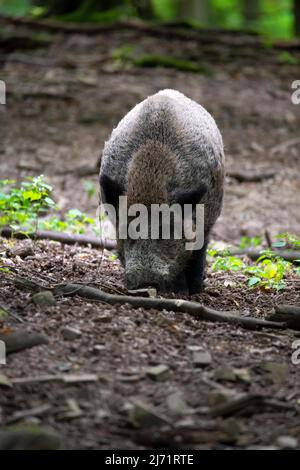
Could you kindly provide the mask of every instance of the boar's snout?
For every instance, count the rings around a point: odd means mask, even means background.
[[[125,275],[125,280],[126,288],[129,290],[134,290],[144,288],[154,287],[158,290],[163,290],[164,286],[163,287],[163,282],[161,283],[156,282],[149,279],[149,282],[140,276],[139,273],[132,273],[132,272]]]

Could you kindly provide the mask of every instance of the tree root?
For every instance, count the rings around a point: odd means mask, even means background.
[[[235,179],[240,183],[245,182],[259,182],[263,181],[267,179],[274,178],[278,172],[275,170],[271,169],[267,169],[263,171],[247,171],[231,170],[227,171],[227,176],[228,176]]]
[[[255,34],[244,31],[238,31],[204,28],[199,29],[195,28],[187,28],[182,24],[173,25],[167,24],[156,25],[152,23],[138,19],[119,20],[111,24],[84,24],[60,21],[48,19],[40,20],[34,19],[27,17],[20,17],[4,15],[0,15],[0,24],[4,25],[9,24],[16,26],[28,27],[32,30],[45,30],[51,33],[80,34],[97,35],[115,31],[126,30],[131,30],[150,35],[151,36],[164,38],[168,40],[173,39],[196,41],[202,44],[221,44],[226,46],[239,48],[248,46],[258,49],[264,50],[265,46],[260,37]],[[274,43],[272,48],[283,50],[300,50],[300,43],[298,40],[289,41]]]
[[[233,256],[241,256],[245,255],[249,257],[253,261],[257,260],[264,255],[264,250],[260,249],[250,248],[229,248],[229,250],[217,252],[217,256],[227,256],[228,253]],[[294,250],[272,250],[271,253],[272,255],[280,257],[292,263],[300,264],[300,251]]]
[[[96,288],[85,285],[72,283],[53,286],[49,288],[55,296],[67,296],[78,295],[83,298],[96,301],[104,302],[111,305],[120,304],[128,304],[135,308],[155,309],[160,311],[165,310],[190,314],[198,320],[216,322],[230,323],[251,330],[259,328],[286,329],[287,325],[285,322],[269,321],[240,315],[243,312],[235,311],[218,311],[196,302],[180,299],[152,298],[137,297],[125,295],[117,295],[108,293]],[[25,278],[17,277],[16,282],[18,287],[36,291],[41,290],[45,290],[45,286],[40,286],[36,283]]]
[[[275,306],[273,313],[267,318],[271,321],[285,322],[288,326],[289,328],[293,329],[300,330],[300,306],[293,305],[289,305],[281,304],[283,305],[279,305]]]
[[[36,240],[50,240],[59,242],[71,245],[75,244],[82,245],[90,245],[94,248],[97,248],[111,250],[116,249],[116,241],[108,239],[103,239],[96,237],[77,234],[70,234],[62,232],[47,231],[39,230],[35,232],[30,233],[18,232],[13,231],[10,227],[6,227],[1,229],[0,230],[0,236],[7,238],[26,239],[28,238]]]

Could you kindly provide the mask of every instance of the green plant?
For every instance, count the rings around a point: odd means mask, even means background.
[[[207,66],[194,61],[184,59],[172,56],[153,54],[138,54],[133,45],[124,45],[113,50],[112,57],[113,61],[116,68],[129,68],[133,66],[144,67],[161,67],[173,69],[187,72],[198,73],[206,75],[212,75],[212,70]]]
[[[92,226],[95,224],[95,220],[77,209],[70,209],[64,216],[63,220],[54,215],[45,218],[39,221],[39,228],[45,230],[55,231],[70,232],[74,233],[81,234],[85,233],[87,226]]]
[[[215,271],[240,271],[245,269],[245,265],[243,261],[241,259],[234,256],[217,256],[212,266],[212,270]]]
[[[285,288],[285,280],[287,273],[300,275],[300,267],[296,267],[291,263],[285,260],[273,252],[267,250],[262,252],[262,256],[253,264],[247,264],[240,258],[227,254],[223,253],[222,256],[217,255],[216,250],[208,250],[209,255],[214,257],[212,268],[213,271],[220,271],[239,272],[244,275],[247,282],[248,287],[258,287],[268,289],[274,289],[279,290]]]
[[[300,239],[294,235],[286,232],[286,233],[279,234],[275,237],[279,240],[271,245],[275,248],[281,248],[286,247],[284,248],[299,249],[300,247]]]
[[[253,237],[249,237],[245,236],[240,239],[239,247],[243,249],[246,248],[250,248],[260,246],[262,243],[262,238],[261,236]]]
[[[29,12],[31,8],[31,1],[29,0],[1,0],[0,3],[0,12],[1,14],[21,16],[29,13]]]
[[[58,211],[58,207],[50,196],[53,188],[46,182],[43,175],[33,178],[29,178],[18,186],[14,180],[0,180],[0,227],[8,226],[15,231],[22,230],[24,233],[38,229],[58,231],[69,231],[73,233],[84,233],[88,226],[92,227],[95,233],[100,230],[96,226],[95,220],[78,209],[70,209],[62,219],[54,214],[47,215],[49,210]],[[95,187],[87,186],[87,190],[91,193],[96,189]]]
[[[283,64],[292,65],[299,65],[300,63],[300,59],[288,51],[283,51],[278,54],[278,59],[279,63]]]
[[[89,199],[93,198],[96,194],[97,193],[97,189],[96,185],[92,182],[88,180],[85,180],[83,183],[84,188],[87,194]]]
[[[264,254],[262,257],[258,259],[254,266],[250,266],[245,269],[245,273],[252,275],[248,281],[248,286],[251,287],[257,286],[267,288],[273,288],[279,290],[284,288],[285,284],[284,279],[286,275],[293,270],[293,265],[290,263],[279,257],[270,256],[273,259],[266,258]]]
[[[17,187],[15,180],[0,180],[0,226],[9,226],[14,230],[18,230],[22,227],[30,227],[38,221],[38,216],[56,205],[50,197],[50,195],[52,188],[45,180],[43,175],[27,178],[27,180],[21,183],[20,187]]]

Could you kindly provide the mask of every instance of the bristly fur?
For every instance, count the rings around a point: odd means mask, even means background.
[[[207,241],[211,229],[220,213],[223,199],[224,171],[224,153],[221,135],[213,118],[202,106],[175,90],[162,90],[138,104],[124,117],[113,131],[110,138],[105,144],[101,163],[100,176],[108,188],[118,188],[119,192],[128,196],[128,204],[142,203],[148,206],[154,203],[170,203],[173,195],[179,195],[183,198],[199,197],[205,205],[205,240]],[[174,246],[174,241],[170,242],[170,255],[168,259],[165,240],[163,256],[161,245],[148,239],[148,245],[141,250],[138,242],[131,250],[122,243],[122,247],[126,278],[130,270],[138,285],[147,284],[153,279],[156,283],[167,277],[167,284],[172,283],[188,265],[191,253],[182,254],[182,244],[178,243],[178,254]],[[105,192],[105,188],[100,181],[102,196]]]

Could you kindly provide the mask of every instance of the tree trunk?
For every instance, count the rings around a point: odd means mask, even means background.
[[[121,0],[35,0],[34,4],[40,6],[46,6],[50,9],[45,16],[62,15],[72,13],[80,9],[82,12],[93,11],[103,11],[108,10],[120,5],[124,2]]]
[[[141,18],[145,20],[150,20],[154,19],[155,16],[151,0],[132,0],[132,3],[136,11],[137,15]]]
[[[300,37],[300,0],[294,0],[294,31],[296,36],[299,37]]]
[[[77,9],[78,9],[81,3],[82,3],[81,0],[41,0],[39,1],[34,2],[34,3],[39,6],[43,6],[48,7],[48,11],[46,15],[45,16],[57,15],[61,15],[71,13]]]
[[[254,26],[259,16],[260,12],[260,0],[242,0],[242,9],[244,24],[245,27],[250,28]]]
[[[178,0],[178,18],[191,19],[201,23],[205,25],[209,24],[209,16],[210,18],[209,11],[210,13],[209,4],[209,0]]]

